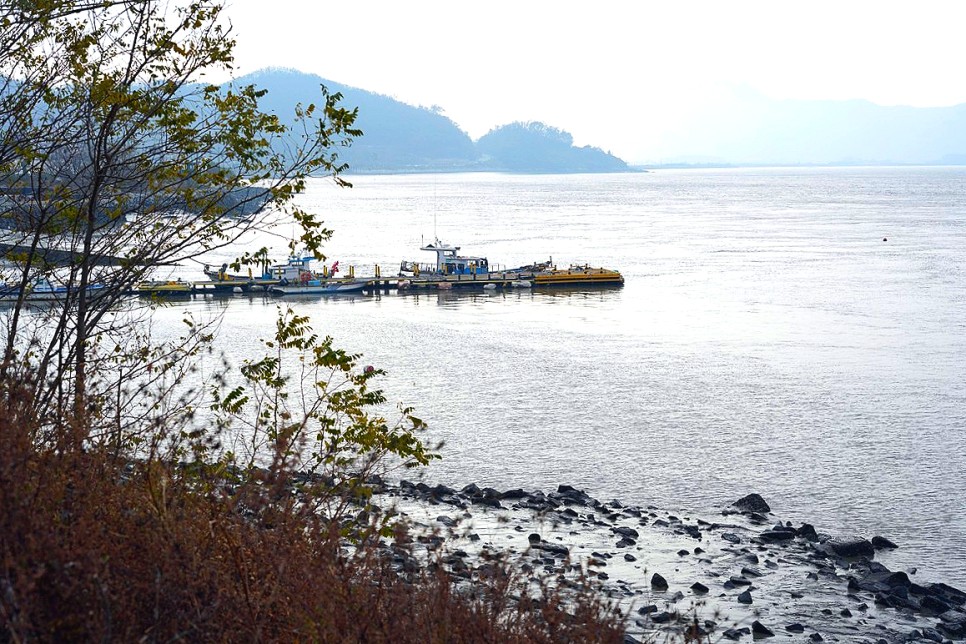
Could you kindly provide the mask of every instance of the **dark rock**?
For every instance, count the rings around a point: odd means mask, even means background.
[[[479,487],[474,483],[470,483],[462,488],[461,492],[469,496],[473,496],[478,495],[481,491]]]
[[[769,506],[761,496],[756,493],[752,493],[734,502],[732,506],[737,508],[743,512],[748,512],[767,513],[771,511]]]
[[[757,620],[752,623],[752,632],[755,636],[760,637],[770,637],[774,636],[774,632]]]
[[[737,586],[750,586],[752,582],[746,578],[741,576],[731,576],[728,580]]]
[[[449,496],[456,494],[456,490],[447,486],[439,484],[431,489],[431,493],[436,497]]]
[[[668,589],[668,583],[665,578],[658,573],[654,573],[651,579],[651,587],[656,590],[663,591]]]
[[[528,541],[532,544],[536,543],[540,543],[542,540],[539,534],[535,533],[531,533],[528,537]]]
[[[751,634],[750,629],[746,628],[730,628],[722,633],[722,636],[730,640],[736,641],[740,639],[743,635],[747,635]]]
[[[647,615],[659,611],[656,605],[650,604],[652,605],[647,605],[640,608],[637,612],[642,615]]]
[[[814,642],[819,642],[824,641],[824,639],[819,633],[815,632],[809,635],[809,639]]]
[[[925,587],[928,594],[956,606],[963,606],[966,602],[966,593],[954,587],[941,583],[933,583]]]
[[[747,577],[761,577],[764,575],[760,571],[754,568],[748,567],[743,567],[741,570],[741,575]]]
[[[787,541],[792,539],[796,536],[795,532],[786,530],[766,530],[758,535],[759,539],[766,542],[772,542]]]
[[[442,524],[447,527],[455,527],[458,522],[451,517],[445,515],[441,515],[436,518],[436,521]]]
[[[641,641],[628,634],[624,633],[623,644],[643,644]]]
[[[554,556],[565,557],[569,555],[569,549],[564,545],[545,542],[539,542],[541,543],[531,544],[531,549],[540,550],[549,553]]]
[[[836,539],[830,540],[827,544],[836,555],[849,558],[854,557],[870,557],[874,556],[875,551],[872,545],[868,540],[861,538],[851,538],[849,539]]]
[[[632,546],[636,545],[636,540],[628,538],[623,538],[615,544],[615,547],[620,548],[632,547]]]
[[[634,529],[630,527],[624,526],[620,526],[616,527],[612,527],[611,531],[623,537],[635,539],[639,538],[639,533]]]
[[[794,633],[803,633],[805,629],[804,625],[797,623],[793,623],[786,626],[785,629],[786,631]]]
[[[528,493],[521,489],[518,488],[505,491],[499,495],[501,499],[510,499],[508,500],[528,498],[529,497]]]
[[[660,612],[654,613],[650,615],[651,621],[655,623],[661,624],[669,622],[673,616],[671,613],[664,611]]]
[[[739,594],[736,599],[739,603],[748,604],[754,603],[753,602],[752,596],[749,590],[745,590],[745,591]]]
[[[687,556],[691,554],[690,551],[686,550],[687,549],[682,549],[677,552],[677,556],[682,557]]]
[[[966,613],[956,610],[950,610],[939,615],[940,622],[937,627],[940,632],[949,637],[958,637],[966,635]]]
[[[805,523],[796,530],[796,535],[805,539],[813,542],[818,540],[818,535],[814,527],[811,524]]]
[[[709,588],[699,582],[696,582],[689,587],[697,594],[705,594],[709,592]]]
[[[871,541],[873,548],[877,550],[884,549],[896,549],[899,547],[897,545],[888,539],[881,536],[874,536]]]
[[[840,612],[841,617],[851,617],[853,616],[851,611],[847,608],[843,608]]]
[[[741,538],[737,535],[733,533],[722,533],[721,538],[731,543],[737,544],[741,543]]]
[[[629,553],[625,553],[624,556],[625,561],[632,562],[637,560],[635,556]]]

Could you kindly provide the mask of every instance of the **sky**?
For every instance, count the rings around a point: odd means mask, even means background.
[[[754,92],[773,99],[843,100],[863,99],[882,105],[934,107],[966,103],[966,1],[814,0],[727,1],[491,0],[486,2],[357,0],[341,3],[302,0],[228,0],[227,15],[237,39],[236,75],[271,67],[288,67],[415,105],[437,106],[474,140],[495,127],[516,121],[539,121],[572,133],[575,144],[600,147],[630,162],[652,161],[673,153],[674,140],[694,115],[713,108],[730,91]]]

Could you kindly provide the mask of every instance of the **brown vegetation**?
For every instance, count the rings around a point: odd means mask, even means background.
[[[229,486],[202,468],[173,467],[159,460],[123,462],[102,451],[60,451],[37,446],[32,439],[32,390],[29,383],[7,381],[0,386],[0,606],[4,641],[150,641],[493,642],[621,641],[621,628],[589,593],[565,600],[545,588],[541,601],[513,600],[519,590],[510,576],[473,586],[473,593],[459,592],[443,572],[422,573],[413,584],[392,570],[375,538],[364,540],[364,545],[348,547],[336,528],[290,494],[284,494],[288,473],[280,472],[274,481],[244,482]]]

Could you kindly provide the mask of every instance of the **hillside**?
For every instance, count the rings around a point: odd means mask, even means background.
[[[338,155],[350,165],[349,173],[445,172],[476,171],[544,172],[550,173],[627,171],[625,162],[596,148],[574,148],[570,134],[542,124],[514,124],[496,129],[476,143],[449,118],[430,108],[407,105],[389,97],[327,80],[315,75],[289,70],[272,69],[260,71],[237,79],[237,84],[254,84],[269,91],[262,99],[262,108],[286,120],[298,102],[307,103],[319,96],[319,86],[324,84],[330,92],[341,92],[345,108],[359,108],[357,125],[365,134]]]

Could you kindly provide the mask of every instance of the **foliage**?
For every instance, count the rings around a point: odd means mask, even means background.
[[[371,494],[365,482],[374,475],[383,475],[389,466],[415,467],[427,465],[439,456],[426,448],[416,435],[425,428],[425,422],[413,415],[413,408],[400,408],[398,419],[391,424],[376,412],[387,403],[382,390],[372,388],[373,380],[385,372],[370,366],[359,368],[359,356],[334,347],[332,337],[320,338],[312,332],[308,319],[287,308],[279,311],[274,339],[263,342],[270,353],[259,360],[247,360],[241,370],[245,382],[224,393],[220,386],[213,388],[214,410],[220,414],[220,425],[247,439],[247,443],[223,456],[226,462],[248,471],[265,466],[268,481],[287,477],[294,471],[307,482],[304,491],[310,492],[308,500],[327,517],[336,520],[346,519],[350,503]]]
[[[30,319],[22,295],[7,316],[0,373],[6,373],[19,361],[28,361],[38,377],[37,408],[49,413],[50,427],[72,426],[101,417],[116,417],[112,383],[105,389],[94,389],[89,366],[100,346],[113,348],[131,331],[114,311],[132,287],[160,266],[185,261],[226,245],[255,228],[268,227],[283,218],[301,228],[298,243],[321,257],[321,246],[331,234],[313,214],[292,205],[308,174],[326,173],[345,186],[339,174],[346,168],[336,152],[361,133],[353,126],[357,112],[339,106],[340,96],[322,89],[320,103],[298,106],[287,125],[258,106],[266,92],[250,85],[221,88],[196,81],[212,71],[231,70],[233,41],[221,18],[222,5],[212,0],[175,4],[153,0],[117,0],[93,3],[80,0],[47,0],[43,2],[3,2],[0,47],[0,123],[6,126],[0,139],[0,184],[7,194],[3,217],[14,263],[2,277],[25,293],[39,275],[69,287],[73,296],[46,311],[45,333],[37,334],[26,326]],[[82,428],[71,441],[85,441],[93,428]],[[54,249],[67,265],[54,265]]]

